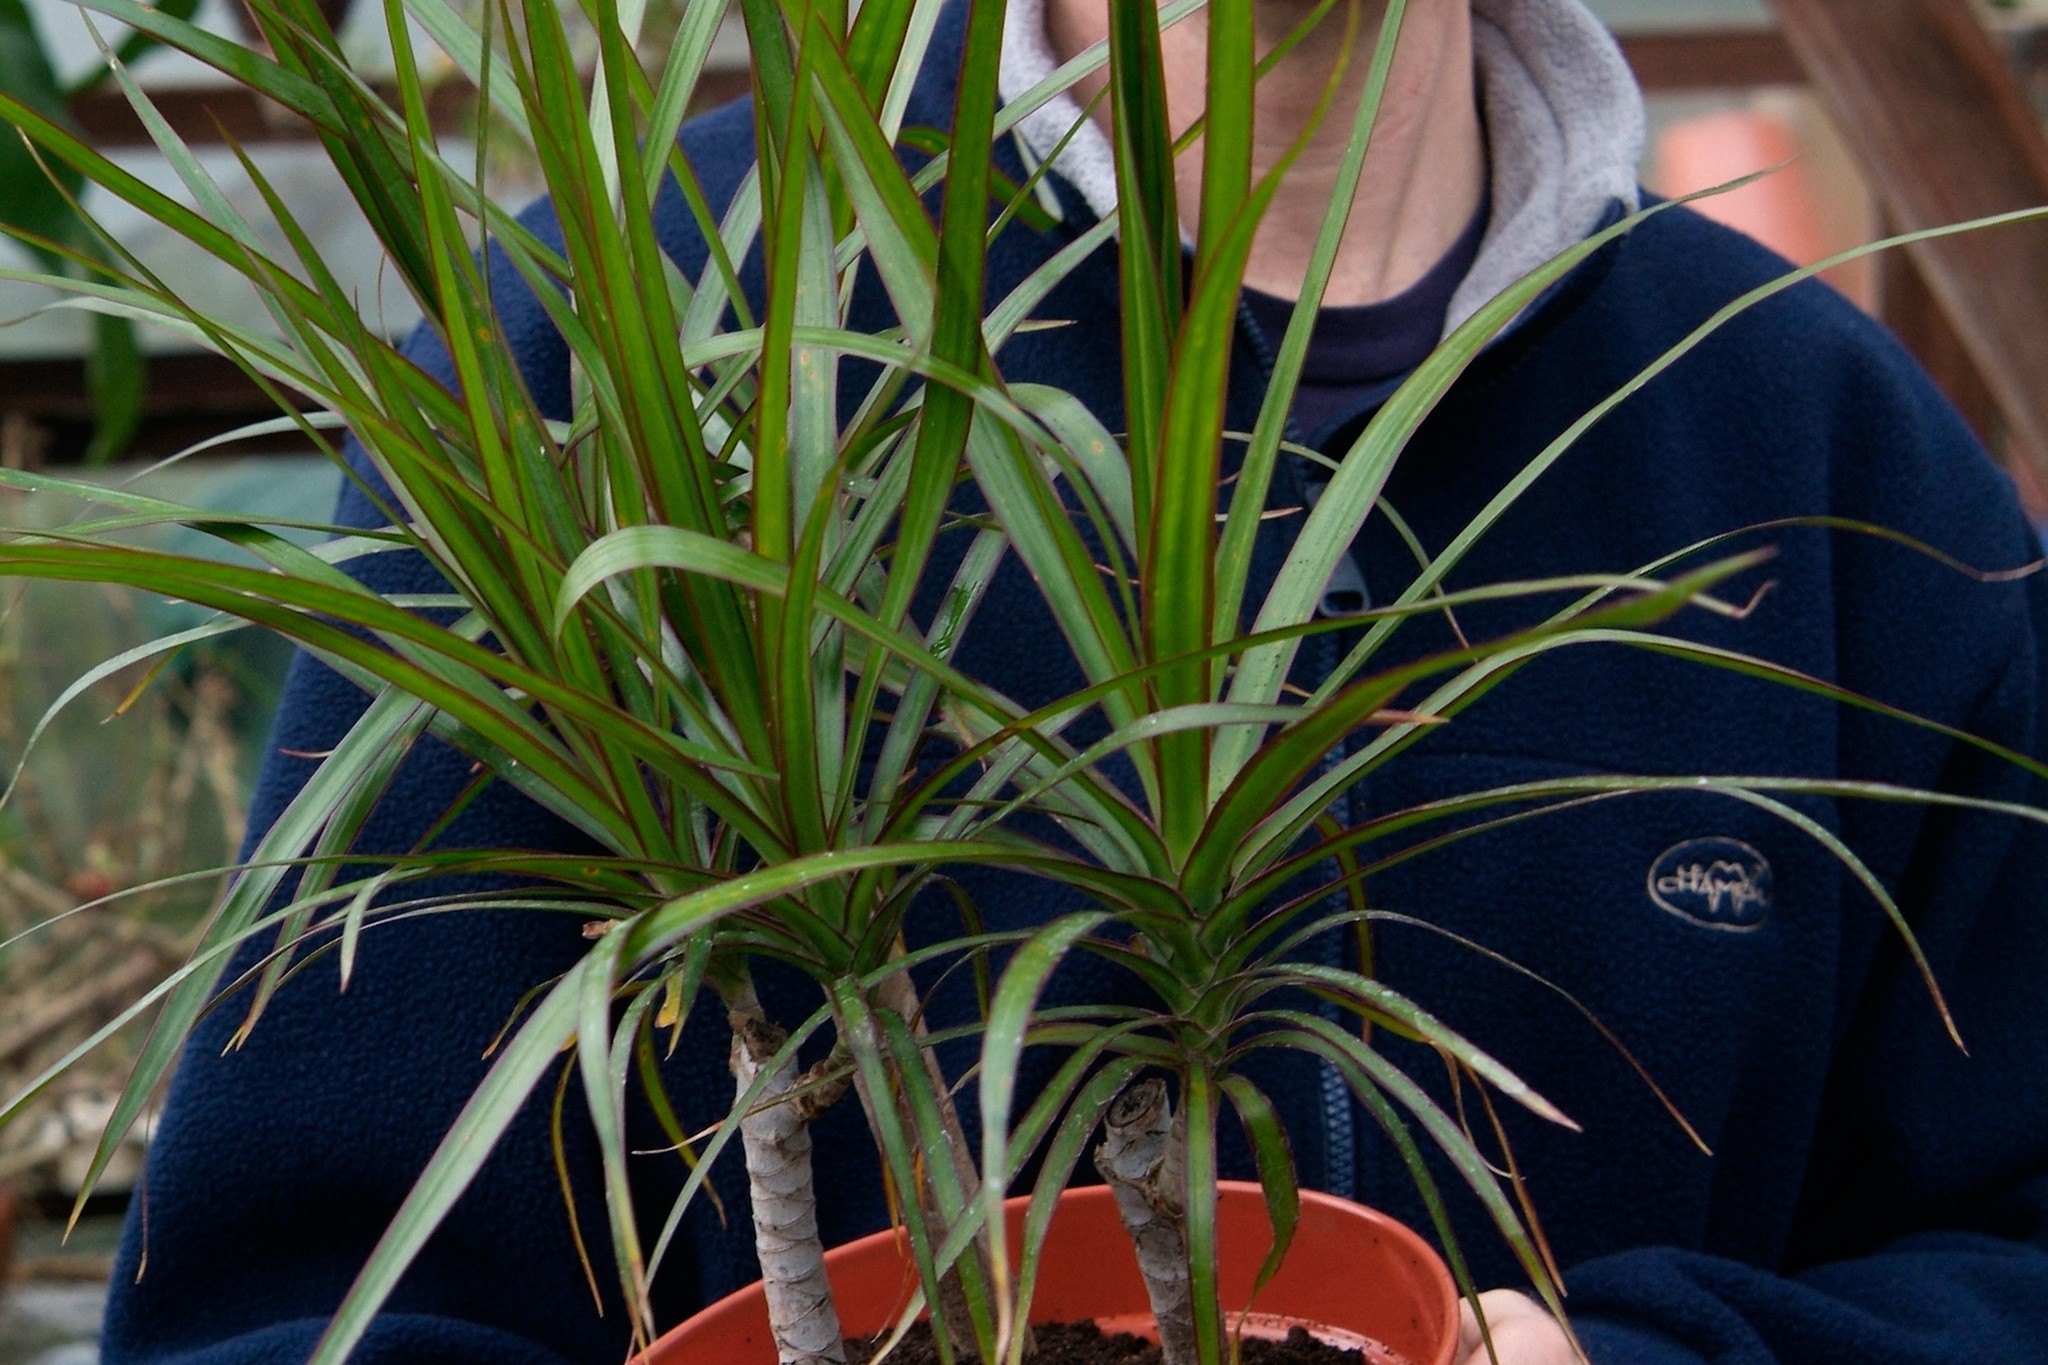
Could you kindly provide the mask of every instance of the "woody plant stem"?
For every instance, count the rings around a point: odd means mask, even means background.
[[[846,1365],[842,1331],[826,1273],[818,1225],[809,1122],[845,1088],[806,1089],[792,1059],[785,1059],[769,1078],[740,1124],[762,1280],[780,1365]],[[732,1033],[731,1065],[738,1095],[744,1096],[787,1041],[787,1033],[769,1021],[749,983],[732,991],[726,1000]]]
[[[1198,1365],[1193,1296],[1186,1227],[1185,1114],[1175,1114],[1164,1081],[1151,1078],[1131,1087],[1116,1099],[1105,1118],[1104,1138],[1094,1153],[1094,1164],[1115,1195],[1122,1221],[1133,1242],[1159,1333],[1164,1365]]]

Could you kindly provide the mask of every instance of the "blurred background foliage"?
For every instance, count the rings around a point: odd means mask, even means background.
[[[159,669],[138,664],[92,687],[51,721],[28,753],[12,798],[0,810],[0,940],[83,904],[88,908],[0,953],[0,1087],[11,1091],[184,959],[191,934],[219,889],[219,877],[191,878],[149,891],[151,883],[231,863],[242,840],[245,804],[289,654],[281,641],[257,632],[239,632],[183,650]],[[11,585],[0,618],[0,765],[12,773],[46,709],[81,674],[141,642],[202,623],[195,609],[148,596],[82,584]],[[105,481],[200,505],[259,509],[282,518],[321,520],[334,502],[339,475],[320,457],[296,456],[194,462],[147,474],[119,465],[103,471]],[[38,1121],[12,1124],[0,1136],[0,1182],[13,1180],[32,1194],[62,1194],[75,1187],[80,1147],[89,1150],[105,1088],[118,1088],[125,1053],[117,1046],[45,1098]],[[87,511],[76,502],[0,489],[0,518],[10,527],[59,525]],[[161,549],[218,554],[219,541],[183,530],[146,538]],[[0,432],[0,452],[24,439],[18,423]]]

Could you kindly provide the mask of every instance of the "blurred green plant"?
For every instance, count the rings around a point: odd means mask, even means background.
[[[54,739],[17,779],[6,828],[0,831],[0,942],[0,1001],[0,1084],[15,1092],[121,1012],[185,957],[243,834],[244,753],[232,726],[242,698],[224,672],[194,659],[179,677],[130,698],[110,683],[94,699],[111,711],[123,710],[118,728],[87,739]],[[0,1131],[0,1180],[35,1193],[75,1197],[83,1186],[101,1133],[141,1041],[141,1029],[122,1031]],[[0,747],[20,754],[24,737],[14,722],[17,682],[35,670],[12,623],[0,669]],[[98,1187],[117,1192],[133,1184],[146,1128],[117,1150]],[[100,776],[92,791],[65,779],[82,771]],[[95,592],[73,587],[65,597]]]
[[[153,670],[147,663],[99,674],[71,706],[42,721],[52,704],[97,663],[199,622],[200,614],[131,590],[89,583],[16,583],[0,616],[0,770],[14,774],[11,798],[0,812],[0,945],[0,1001],[0,1089],[14,1093],[129,1005],[185,957],[244,837],[244,806],[287,656],[278,640],[253,634],[206,642]],[[99,1136],[98,1124],[119,1092],[142,1034],[132,1029],[114,1039],[0,1131],[0,1180],[37,1194],[76,1195]],[[304,457],[186,465],[151,476],[144,486],[201,504],[270,505],[286,516],[299,504],[332,505],[333,471]],[[77,501],[0,489],[0,512],[11,526],[59,524],[84,510]],[[123,1189],[133,1178],[140,1142],[128,1142],[100,1188]],[[175,528],[147,536],[161,548],[191,548],[192,533]],[[0,426],[0,454],[23,438],[12,420]],[[117,467],[94,477],[110,484],[133,473]]]
[[[105,246],[77,208],[87,178],[74,168],[52,166],[18,135],[0,136],[0,223],[49,270],[69,271],[76,256],[105,260]],[[146,385],[145,365],[132,320],[98,313],[92,317],[92,343],[86,359],[86,385],[94,420],[94,433],[85,455],[87,463],[103,463],[125,451],[139,424]],[[110,65],[97,66],[67,85],[61,81],[25,0],[0,0],[0,86],[38,114],[79,137],[83,135],[70,111],[70,101],[101,86],[113,71]],[[133,32],[117,48],[117,60],[130,64],[160,45],[154,37]],[[197,12],[199,0],[164,0],[163,13],[187,21]]]

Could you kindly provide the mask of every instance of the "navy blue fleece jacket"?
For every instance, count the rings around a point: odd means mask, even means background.
[[[1712,1149],[1695,1149],[1612,1047],[1552,993],[1421,928],[1382,928],[1378,971],[1504,1060],[1584,1125],[1580,1134],[1506,1118],[1596,1365],[2021,1365],[2048,1360],[2048,838],[2017,819],[1904,804],[1797,803],[1857,848],[1910,913],[1971,1051],[1957,1052],[1875,903],[1812,838],[1764,811],[1703,792],[1616,800],[1503,828],[1375,879],[1374,902],[1484,943],[1576,995],[1630,1047]],[[288,983],[245,1048],[223,1056],[233,1005],[209,1018],[178,1073],[129,1228],[104,1342],[107,1365],[300,1361],[485,1066],[479,1057],[522,994],[575,960],[578,931],[550,916],[478,912],[408,921],[369,933],[347,995],[323,962]],[[1816,284],[1791,291],[1730,326],[1591,431],[1470,557],[1454,583],[1632,569],[1703,538],[1776,519],[1828,515],[1892,526],[1982,568],[2013,568],[2037,554],[2010,487],[1901,349],[1836,296]],[[2045,805],[2042,783],[1941,735],[1668,657],[1605,646],[1565,651],[1530,667],[1350,795],[1353,819],[1480,787],[1577,772],[1834,775]],[[1682,617],[1673,632],[1762,655],[2000,744],[2041,754],[2048,591],[2041,580],[1979,583],[1891,543],[1814,528],[1757,533],[1781,553],[1735,591],[1777,583],[1748,620]],[[1546,441],[1728,299],[1783,268],[1753,244],[1682,210],[1664,213],[1600,253],[1472,368],[1404,456],[1388,496],[1427,546],[1437,548]],[[551,1158],[545,1102],[532,1105],[405,1281],[358,1358],[381,1365],[597,1365],[625,1354],[628,1323],[614,1300],[600,1316],[577,1262]],[[1007,377],[1072,388],[1115,429],[1121,421],[1114,257],[1107,249],[1081,267],[1039,311],[1088,324],[1020,334],[999,359]],[[1428,1225],[1397,1160],[1368,1120],[1326,1107],[1318,1076],[1275,1077],[1304,1177]],[[1006,563],[961,654],[964,666],[1033,704],[1078,686],[1077,670],[1016,561]],[[304,658],[295,665],[253,819],[270,821],[364,704],[353,688]],[[669,1323],[755,1277],[748,1238],[699,1201],[655,1289]],[[882,1226],[886,1212],[860,1115],[846,1104],[821,1119],[822,1223],[829,1244]],[[469,782],[467,760],[439,748],[416,755],[363,842],[370,850],[408,847]],[[503,261],[492,271],[508,334],[539,400],[557,416],[569,411],[564,347]],[[721,1021],[702,1010],[665,1077],[686,1125],[715,1122],[732,1095]],[[495,787],[455,820],[443,844],[575,847],[574,834]],[[734,192],[753,142],[739,105],[694,121],[683,138],[714,198]],[[991,294],[1004,293],[1087,221],[1071,194],[1067,226],[1005,231],[991,259]],[[962,875],[992,926],[1031,923],[1061,907],[1026,879]],[[945,17],[909,122],[945,125],[961,11]],[[1366,582],[1384,599],[1413,577],[1413,555],[1375,518],[1357,547]],[[1480,1283],[1516,1286],[1520,1275],[1469,1197],[1452,1210]],[[1262,338],[1246,335],[1230,384],[1231,425],[1248,429],[1264,379]],[[635,1159],[638,1196],[657,1219],[681,1182],[681,1161],[659,1153]],[[571,1103],[568,1154],[585,1228],[600,1225],[594,1162]],[[693,276],[705,254],[677,195],[656,213],[665,248]],[[418,563],[382,556],[362,571],[389,591],[422,589]],[[1083,963],[1057,983],[1067,999],[1122,989]],[[1448,626],[1423,620],[1396,636],[1396,654],[1441,645]],[[794,982],[769,981],[770,1009],[792,1021],[810,1008]],[[1507,607],[1463,614],[1466,632],[1497,632],[1522,618]],[[878,322],[886,304],[871,287],[857,299],[855,326]],[[742,1206],[741,1173],[728,1161],[718,1180],[728,1209]],[[1442,1089],[1440,1066],[1390,1047],[1421,1080]],[[413,354],[445,379],[444,351],[422,335]],[[556,235],[545,205],[527,223]],[[665,1145],[648,1123],[633,1146]]]

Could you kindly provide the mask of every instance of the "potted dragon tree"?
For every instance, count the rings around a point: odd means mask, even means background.
[[[472,21],[439,0],[389,0],[396,102],[352,68],[311,0],[253,0],[261,54],[133,0],[88,0],[87,9],[202,60],[309,123],[429,322],[414,348],[380,335],[252,164],[271,221],[240,214],[116,60],[109,65],[185,190],[167,196],[11,95],[0,106],[52,170],[111,191],[237,272],[269,305],[274,331],[228,325],[119,254],[38,241],[81,273],[40,276],[89,312],[153,325],[233,360],[281,401],[273,431],[298,430],[345,467],[353,511],[310,551],[272,522],[12,472],[9,484],[86,496],[102,516],[6,538],[0,574],[122,583],[210,608],[216,618],[109,663],[108,674],[242,628],[277,632],[360,689],[358,708],[244,859],[190,961],[0,1112],[14,1113],[97,1040],[154,1017],[96,1163],[102,1168],[204,1018],[232,1009],[239,1044],[310,970],[349,984],[372,942],[437,916],[531,916],[578,925],[584,947],[510,1011],[487,1069],[327,1325],[313,1359],[346,1359],[522,1111],[581,1094],[606,1238],[594,1246],[564,1201],[592,1286],[608,1261],[637,1349],[844,1362],[852,1335],[896,1345],[925,1320],[936,1359],[1009,1363],[1033,1355],[1046,1313],[1149,1319],[1170,1365],[1217,1365],[1258,1334],[1255,1309],[1349,1327],[1292,1295],[1327,1199],[1304,1193],[1264,1061],[1300,1062],[1380,1123],[1421,1192],[1451,1271],[1431,1271],[1419,1240],[1378,1275],[1415,1277],[1413,1359],[1450,1358],[1457,1288],[1476,1300],[1429,1151],[1439,1151],[1561,1321],[1557,1279],[1514,1173],[1379,1043],[1422,1044],[1460,1081],[1557,1125],[1569,1118],[1480,1047],[1375,976],[1366,878],[1507,824],[1622,796],[1708,789],[1788,822],[1826,848],[1907,928],[1883,883],[1799,799],[1917,794],[1802,778],[1578,776],[1492,787],[1355,822],[1341,801],[1530,663],[1585,644],[1638,649],[1868,707],[1843,688],[1661,628],[1684,615],[1742,622],[1745,580],[1766,556],[1720,537],[1625,571],[1464,583],[1458,565],[1587,430],[1734,317],[1804,277],[1767,283],[1700,325],[1524,465],[1394,600],[1338,622],[1315,608],[1419,427],[1474,360],[1532,301],[1659,208],[1629,216],[1527,276],[1464,322],[1366,426],[1290,539],[1266,515],[1295,458],[1286,418],[1406,11],[1393,0],[1376,35],[1338,17],[1370,80],[1304,289],[1249,433],[1225,429],[1245,255],[1287,164],[1253,181],[1245,44],[1212,46],[1209,119],[1174,134],[1165,117],[1159,29],[1197,6],[1114,3],[1111,38],[1007,105],[998,97],[1002,4],[743,2],[757,98],[683,129],[725,5],[690,6],[658,71],[638,59],[642,6],[589,0],[590,72],[554,4],[486,5]],[[1043,227],[1044,165],[1013,173],[1001,137],[1043,101],[1107,64],[1122,205],[1017,279],[996,268],[1005,234]],[[687,1213],[741,1147],[763,1284],[741,1308],[766,1339],[694,1338],[727,1304],[661,1345],[653,1286]],[[1126,404],[1120,433],[1015,358],[1060,321],[1040,310],[1113,240]],[[819,1236],[811,1125],[841,1102],[860,1107],[894,1219],[853,1303]],[[1020,588],[1072,650],[1080,681],[1023,700],[966,647],[993,594]],[[716,1123],[693,1132],[664,1092],[661,1051],[708,1009],[721,1014],[734,1090]],[[1091,1218],[1129,1232],[1132,1299],[1114,1311],[1060,1292],[1056,1228]],[[451,746],[467,763],[408,852],[363,855],[357,841],[429,745]],[[472,167],[435,137],[413,44],[425,33],[489,106]],[[511,793],[573,835],[559,846],[440,840],[488,790]],[[687,1166],[661,1221],[646,1218],[628,1134],[630,1104],[647,1105]],[[515,216],[480,191],[490,137],[520,138],[547,179],[552,212]],[[1054,883],[1072,913],[1012,924],[971,891],[974,873]],[[505,317],[511,288],[565,350],[552,380],[522,371]],[[1171,158],[1192,137],[1204,140],[1201,229],[1184,252]],[[136,546],[127,532],[169,522],[207,532],[241,558],[201,560]],[[1085,966],[1129,985],[1112,1001],[1054,999],[1055,978]],[[760,983],[769,966],[810,982],[810,1013],[778,1017]],[[958,96],[932,109],[918,77],[944,32]],[[1257,1183],[1222,1182],[1226,1118],[1241,1130]],[[718,139],[746,139],[755,155],[716,175],[702,153]],[[1253,0],[1209,0],[1213,30],[1244,32]],[[1404,654],[1388,642],[1440,619],[1454,642]],[[653,231],[664,197],[692,227],[683,253]],[[1331,666],[1303,682],[1301,654],[1342,645]],[[1067,1191],[1085,1157],[1107,1193]],[[1522,616],[1472,639],[1458,621]]]

